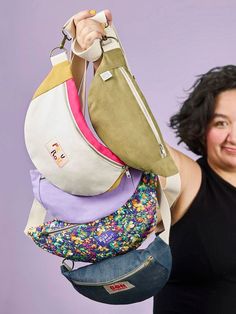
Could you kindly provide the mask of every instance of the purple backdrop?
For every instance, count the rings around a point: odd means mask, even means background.
[[[1,148],[2,154],[1,175],[1,274],[0,309],[1,314],[36,314],[109,313],[113,314],[124,313],[152,313],[152,301],[148,300],[139,304],[124,306],[109,306],[93,302],[79,295],[59,273],[60,259],[42,251],[23,235],[23,231],[32,200],[31,186],[28,172],[32,165],[24,147],[23,129],[24,117],[33,92],[50,69],[49,52],[61,39],[60,28],[71,15],[82,9],[111,9],[131,67],[153,111],[168,142],[173,145],[177,143],[172,131],[167,128],[168,117],[177,110],[178,106],[185,94],[183,90],[190,87],[196,75],[206,71],[213,66],[234,63],[236,50],[235,32],[236,26],[236,0],[184,0],[180,1],[168,0],[131,1],[91,0],[84,1],[66,0],[25,0],[21,1],[5,1],[1,3],[1,69],[0,73],[1,105]]]

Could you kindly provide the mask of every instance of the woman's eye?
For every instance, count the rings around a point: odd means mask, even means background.
[[[219,127],[223,127],[221,128],[226,127],[228,126],[228,122],[226,121],[216,121],[214,124],[214,126]]]

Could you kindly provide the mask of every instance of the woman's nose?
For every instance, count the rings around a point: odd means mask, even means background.
[[[235,145],[236,145],[236,122],[233,124],[232,124],[230,129],[229,132],[227,139],[228,141],[229,142]]]

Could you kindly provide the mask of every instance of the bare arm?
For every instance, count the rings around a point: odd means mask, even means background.
[[[178,198],[172,207],[172,224],[176,223],[186,212],[191,204],[197,193],[199,189],[201,182],[201,171],[200,167],[197,162],[196,162],[188,156],[166,144],[168,149],[178,168],[181,180],[181,189],[180,194]],[[165,178],[160,178],[162,184],[165,184]]]

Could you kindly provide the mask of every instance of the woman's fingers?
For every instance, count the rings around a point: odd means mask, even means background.
[[[95,39],[101,39],[104,34],[105,36],[104,26],[96,21],[89,19],[83,19],[76,24],[76,37],[77,41],[81,47],[82,49],[86,49],[92,45]]]
[[[83,36],[90,32],[90,31],[94,31],[94,30],[99,32],[103,34],[104,34],[104,26],[100,23],[96,21],[89,19],[86,19],[79,21],[76,25],[77,32],[82,36]]]
[[[92,17],[96,14],[96,10],[87,10],[77,13],[74,17],[74,23],[76,27],[76,39],[81,48],[84,50],[90,47],[93,43],[95,39],[101,39],[105,34],[104,27],[105,25],[98,22],[93,19],[89,19]],[[106,16],[108,24],[111,24],[112,20],[112,15],[110,11],[111,10],[104,10],[104,12]]]
[[[80,21],[84,19],[86,19],[90,17],[92,17],[97,14],[96,10],[83,10],[85,11],[81,11],[74,15],[74,23],[76,24]],[[107,10],[104,10],[105,15],[107,19],[107,21],[110,25],[112,21],[112,14],[110,10],[106,9]]]
[[[93,44],[94,40],[99,39],[103,38],[102,37],[102,34],[94,30],[94,31],[89,32],[83,39],[84,40],[80,42],[82,43],[79,43],[82,49],[86,50],[87,49]]]
[[[112,14],[110,10],[106,9],[105,11],[104,9],[105,16],[106,14],[107,21],[109,25],[112,23]]]
[[[75,16],[74,14],[74,21],[75,25],[80,21],[84,19],[90,18],[91,17],[95,15],[96,13],[96,11],[94,10],[86,10],[78,12]]]

